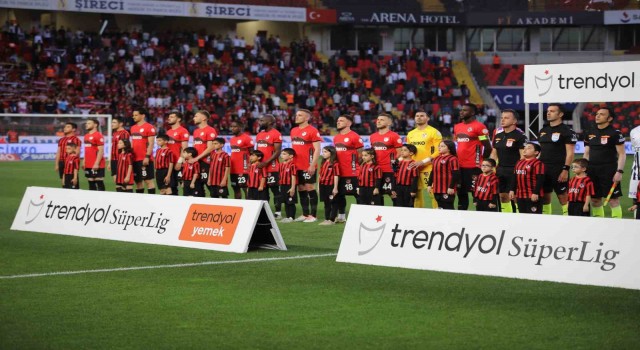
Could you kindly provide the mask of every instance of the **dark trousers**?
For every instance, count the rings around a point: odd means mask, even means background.
[[[396,185],[395,187],[396,197],[393,202],[395,207],[409,207],[414,208],[414,203],[415,197],[411,197],[411,186],[401,185]]]
[[[290,196],[288,192],[291,188],[291,185],[280,185],[279,191],[280,195],[279,206],[275,209],[280,212],[280,205],[284,203],[285,209],[285,213],[284,217],[291,218],[295,219],[297,198],[297,190],[294,189],[294,195]]]
[[[520,213],[542,214],[542,203],[540,199],[536,202],[531,201],[531,199],[525,198],[519,198],[517,199],[518,209]]]
[[[590,210],[585,212],[583,209],[585,203],[583,202],[569,202],[568,205],[568,215],[571,216],[583,216],[587,217],[591,216],[590,214]]]
[[[337,206],[334,202],[334,197],[332,192],[334,187],[333,185],[325,185],[319,184],[320,195],[320,199],[324,204],[325,220],[329,220],[334,221],[337,216]]]
[[[382,205],[382,198],[380,194],[374,195],[373,192],[376,187],[368,187],[360,186],[359,189],[358,200],[358,204],[369,205]]]
[[[476,211],[494,212],[498,212],[499,210],[499,205],[498,201],[481,200],[477,200]],[[489,208],[489,204],[493,204],[497,206],[493,208]]]

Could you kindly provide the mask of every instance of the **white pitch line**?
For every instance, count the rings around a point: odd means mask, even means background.
[[[265,258],[261,258],[238,260],[212,261],[193,263],[173,264],[165,265],[143,266],[123,267],[119,268],[101,269],[88,270],[68,271],[42,273],[38,273],[17,275],[0,276],[0,280],[5,279],[57,276],[96,273],[143,270],[152,269],[173,268],[177,268],[201,266],[213,265],[230,264],[250,263],[255,262],[263,262],[289,260],[317,258],[322,257],[336,256],[336,253],[326,253],[328,254],[306,255],[293,256],[287,257]]]

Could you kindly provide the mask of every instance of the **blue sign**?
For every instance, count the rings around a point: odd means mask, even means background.
[[[512,87],[492,86],[488,88],[489,92],[500,109],[504,109],[525,110],[524,95],[524,87]],[[564,103],[563,106],[566,112],[574,109],[577,103]],[[530,110],[538,110],[538,104],[536,103],[530,105]]]

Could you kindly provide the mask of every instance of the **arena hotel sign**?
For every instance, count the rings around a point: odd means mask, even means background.
[[[463,25],[463,19],[459,14],[441,13],[423,13],[401,12],[374,12],[355,10],[343,10],[338,13],[338,23],[366,24],[385,25],[441,25],[458,26]]]

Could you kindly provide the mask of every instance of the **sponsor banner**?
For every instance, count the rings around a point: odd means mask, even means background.
[[[9,143],[7,144],[0,144],[0,154],[30,154],[51,153],[55,154],[57,151],[57,144],[19,144]]]
[[[638,92],[640,88],[640,61],[629,61],[625,62],[608,62],[568,64],[525,65],[524,76],[524,103],[579,102],[614,102],[637,101],[639,97]]]
[[[0,7],[11,8],[81,12],[165,16],[240,19],[253,20],[266,20],[300,22],[306,22],[306,9],[295,7],[258,6],[248,5],[220,4],[208,4],[197,2],[163,1],[144,0],[0,0]]]
[[[468,13],[466,19],[466,25],[471,26],[563,26],[592,25],[603,25],[603,16],[602,12],[488,12],[484,13]]]
[[[61,137],[57,136],[29,135],[25,135],[27,136],[19,136],[19,138],[18,142],[21,143],[27,143],[31,144],[36,143],[50,143],[57,144]]]
[[[89,191],[34,187],[28,187],[12,224],[11,230],[40,232],[94,238],[212,250],[241,253],[245,253],[253,242],[261,242],[256,247],[285,250],[287,249],[267,202],[262,201],[250,201],[204,198],[148,195],[112,192],[101,192],[98,200],[95,192]]]
[[[333,24],[337,23],[337,14],[335,9],[324,9],[308,8],[306,12],[307,16],[306,21],[309,23],[324,23]]]
[[[524,96],[524,87],[489,86],[488,89],[495,101],[501,109],[508,109],[523,110],[525,109]],[[564,106],[565,110],[573,110],[576,106],[577,103],[565,103]],[[538,104],[530,104],[530,110],[538,110]]]
[[[39,153],[35,154],[21,154],[20,157],[22,161],[55,161],[55,158],[56,154],[54,153]]]
[[[640,24],[640,10],[619,10],[615,11],[604,11],[604,25],[615,25]]]
[[[364,264],[450,272],[613,287],[640,289],[640,276],[637,272],[640,267],[640,238],[638,234],[638,224],[635,220],[524,214],[518,215],[484,212],[404,208],[352,205],[336,261]]]
[[[0,162],[19,161],[23,160],[22,159],[20,155],[11,153],[4,154],[0,153]]]
[[[464,19],[460,13],[432,12],[406,12],[380,11],[358,8],[342,8],[337,12],[338,23],[368,24],[379,25],[405,25],[436,26],[460,26],[464,24]]]

